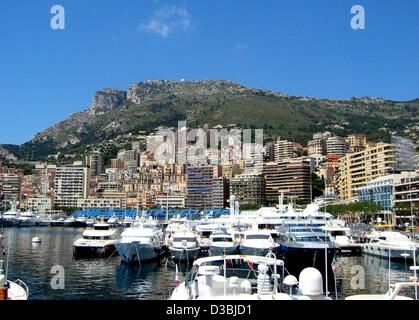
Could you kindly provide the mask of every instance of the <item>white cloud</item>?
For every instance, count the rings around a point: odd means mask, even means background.
[[[144,23],[139,26],[139,30],[148,32],[155,33],[163,37],[167,37],[176,29],[186,30],[190,29],[191,25],[191,20],[189,12],[184,8],[173,5],[169,6],[165,6],[155,11],[149,19]]]

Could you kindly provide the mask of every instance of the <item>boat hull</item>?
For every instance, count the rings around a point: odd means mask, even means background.
[[[357,256],[362,254],[362,247],[359,245],[342,245],[344,246],[339,246],[336,250],[336,255],[347,256]]]
[[[73,245],[73,253],[76,258],[102,257],[109,257],[116,254],[116,251],[115,244],[107,244],[109,245],[101,246],[97,246],[77,245]]]
[[[185,249],[183,248],[179,248],[169,247],[169,251],[172,258],[173,259],[177,261],[186,262],[192,262],[197,259],[200,249],[199,247],[193,248],[189,248]]]
[[[370,244],[363,244],[362,248],[362,252],[366,254],[375,256],[386,259],[390,258],[391,260],[396,261],[413,261],[413,250],[410,248],[387,248],[379,246],[375,246]],[[419,258],[419,250],[416,248],[416,262]],[[409,254],[409,256],[404,256],[405,254]]]
[[[18,221],[13,219],[0,219],[0,225],[2,225],[4,227],[13,227],[18,226]]]
[[[118,253],[121,257],[121,262],[128,264],[136,264],[142,262],[152,261],[158,259],[161,253],[161,249],[150,245],[146,245],[137,243],[119,243],[115,245]]]
[[[236,254],[237,253],[237,249],[236,246],[224,246],[226,247],[215,246],[211,245],[213,246],[210,246],[209,253],[211,256],[215,256],[228,255]]]
[[[240,254],[245,255],[261,256],[265,256],[270,252],[277,254],[278,248],[276,247],[264,248],[260,248],[243,245],[240,245],[239,250]]]

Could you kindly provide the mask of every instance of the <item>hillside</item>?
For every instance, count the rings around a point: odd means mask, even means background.
[[[18,153],[21,158],[42,158],[60,151],[64,153],[81,152],[88,146],[93,144],[97,145],[124,135],[137,134],[141,131],[151,132],[160,126],[177,126],[177,120],[186,120],[189,127],[208,125],[213,126],[235,124],[239,127],[264,129],[266,140],[277,135],[304,143],[309,140],[313,132],[328,130],[343,135],[355,132],[368,134],[372,140],[387,140],[390,132],[397,132],[405,135],[410,134],[416,141],[418,136],[417,130],[419,99],[407,102],[390,101],[377,98],[355,98],[348,100],[332,100],[290,96],[285,94],[248,87],[226,80],[180,81],[164,81],[156,80],[138,83],[132,86],[126,91],[114,89],[106,89],[96,92],[93,98],[92,106],[88,109],[72,115],[67,119],[38,134],[31,140],[20,147]]]

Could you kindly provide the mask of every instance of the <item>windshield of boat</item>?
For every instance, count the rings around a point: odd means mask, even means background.
[[[173,242],[180,242],[184,241],[191,242],[195,242],[195,238],[191,237],[175,237],[173,240]]]
[[[257,239],[264,240],[269,240],[270,236],[271,235],[259,234],[249,234],[251,235],[246,235],[246,239],[249,240],[253,240]]]
[[[90,240],[111,240],[112,238],[112,236],[83,236],[83,239]]]
[[[295,240],[301,242],[330,242],[330,238],[326,236],[294,236]]]
[[[290,229],[290,232],[322,232],[324,231],[320,228],[306,228],[308,227],[296,228],[295,227]]]
[[[347,235],[345,231],[341,230],[342,231],[331,231],[331,235],[335,237],[336,236],[345,236]]]
[[[94,226],[94,229],[97,230],[109,230],[109,226]]]
[[[215,237],[217,238],[213,238],[212,241],[215,242],[233,242],[233,239],[230,237]]]

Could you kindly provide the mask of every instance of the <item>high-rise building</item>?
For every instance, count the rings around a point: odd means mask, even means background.
[[[286,159],[294,157],[294,146],[293,142],[286,140],[281,140],[279,137],[274,146],[274,161],[278,162]]]
[[[213,187],[212,204],[212,208],[222,209],[227,207],[228,200],[230,195],[229,184],[229,180],[225,177],[219,177],[213,179]]]
[[[265,179],[262,175],[248,174],[240,174],[231,179],[230,184],[230,194],[235,196],[240,205],[265,205]]]
[[[349,150],[347,142],[342,138],[337,136],[331,136],[326,139],[326,151],[327,155],[344,155]]]
[[[266,181],[266,197],[269,202],[274,203],[278,201],[279,196],[283,193],[285,197],[292,201],[304,204],[311,202],[311,185],[312,161],[310,158],[304,157],[298,158],[291,158],[283,160],[280,162],[274,162],[266,163],[264,167],[264,174]]]
[[[274,161],[275,147],[273,142],[269,142],[265,144],[264,149],[264,160],[265,162],[269,162]]]
[[[394,196],[393,198],[394,206],[400,205],[409,208],[412,214],[415,215],[415,225],[418,226],[419,206],[419,171],[417,170],[414,172],[404,172],[400,175],[400,179],[394,182],[393,189]]]
[[[364,185],[374,179],[388,174],[394,171],[394,166],[396,162],[395,146],[387,143],[377,143],[377,144],[362,151],[345,155],[340,158],[339,167],[339,197],[343,200],[350,200],[356,196],[354,190]]]
[[[55,191],[54,203],[56,207],[61,208],[65,207],[70,208],[76,208],[78,204],[78,199],[84,199],[89,197],[89,189],[90,173],[88,167],[81,165],[67,165],[65,166],[57,167],[56,171],[54,187]]]
[[[189,209],[203,209],[212,207],[212,187],[214,170],[212,166],[190,166],[186,168],[186,180],[187,190],[186,207]]]
[[[98,176],[104,173],[104,162],[102,153],[101,153],[97,151],[93,151],[88,153],[85,158],[85,162],[86,166],[90,168],[90,172],[91,176]]]
[[[11,201],[17,201],[19,202],[21,198],[21,188],[22,174],[16,173],[4,173],[0,174],[0,190],[2,194],[2,198],[4,202],[8,203]]]
[[[359,152],[364,150],[367,146],[367,138],[365,134],[351,134],[345,139],[349,147],[349,151],[352,152]]]

